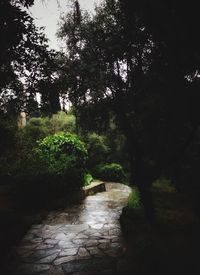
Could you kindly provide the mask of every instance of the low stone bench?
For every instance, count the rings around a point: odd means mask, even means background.
[[[82,188],[84,196],[92,195],[98,193],[98,192],[102,192],[106,191],[105,183],[103,182],[92,182],[91,184]]]

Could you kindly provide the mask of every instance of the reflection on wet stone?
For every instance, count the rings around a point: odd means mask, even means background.
[[[130,192],[130,188],[124,185],[116,183],[106,183],[106,192],[99,193],[95,195],[86,197],[82,204],[68,207],[62,211],[54,211],[49,213],[43,224],[33,225],[22,241],[18,248],[16,248],[15,259],[12,271],[8,274],[19,275],[26,275],[39,273],[42,274],[88,274],[120,274],[117,270],[118,263],[123,255],[124,248],[119,221],[120,214],[122,209],[126,204]]]

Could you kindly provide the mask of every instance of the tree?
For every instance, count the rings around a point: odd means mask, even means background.
[[[163,91],[165,96],[162,95],[162,101],[167,105],[161,104],[162,108],[165,113],[164,119],[165,125],[159,131],[164,134],[159,138],[160,142],[168,145],[163,153],[166,160],[161,162],[162,168],[175,182],[175,184],[179,186],[179,190],[189,191],[196,201],[198,210],[200,214],[199,196],[200,194],[199,177],[199,158],[200,154],[199,141],[199,109],[198,105],[199,99],[199,79],[200,57],[198,33],[199,20],[197,3],[193,0],[189,5],[178,0],[165,2],[147,0],[143,1],[132,1],[126,0],[120,2],[123,11],[126,16],[126,23],[130,28],[132,15],[137,14],[144,23],[147,31],[151,33],[154,42],[158,50],[158,55],[154,57],[154,74],[156,77],[152,84],[153,89],[158,88]]]
[[[124,37],[124,23],[120,8],[119,3],[115,1],[105,1],[97,11],[96,16],[92,19],[83,20],[78,28],[73,24],[74,28],[79,31],[78,44],[76,41],[77,48],[75,52],[70,50],[69,43],[73,38],[67,27],[72,25],[69,15],[63,26],[63,31],[67,38],[68,51],[77,57],[79,64],[78,71],[81,82],[79,94],[76,94],[79,99],[79,106],[84,106],[94,104],[98,104],[99,101],[104,103],[104,106],[108,105],[111,108],[115,115],[117,123],[128,140],[130,149],[130,158],[131,164],[134,160],[134,175],[139,173],[141,169],[133,158],[132,152],[134,147],[134,158],[137,152],[137,161],[142,158],[139,147],[139,143],[136,139],[140,126],[139,119],[135,117],[136,104],[133,100],[133,84],[135,87],[135,79],[137,79],[137,86],[144,78],[144,73],[142,67],[144,65],[147,72],[150,61],[153,47],[150,38],[139,23],[134,22],[134,28],[131,32],[131,36]],[[146,185],[143,180],[142,186]],[[142,54],[145,61],[142,61]],[[135,181],[140,182],[141,178]],[[150,208],[148,203],[148,209]]]
[[[17,0],[13,1],[0,0],[0,36],[2,42],[0,46],[0,93],[1,101],[0,107],[3,112],[9,112],[10,110],[9,106],[12,105],[12,114],[16,116],[20,110],[24,109],[30,114],[34,114],[38,109],[38,103],[36,99],[36,92],[42,92],[39,88],[39,82],[45,78],[51,78],[51,76],[54,72],[53,66],[56,53],[53,51],[48,49],[48,41],[43,33],[41,29],[36,28],[31,17],[23,7],[28,7],[33,4],[34,0],[20,1]]]
[[[101,103],[105,106],[103,112],[110,108],[115,116],[117,124],[125,136],[129,145],[128,149],[132,175],[132,182],[138,186],[145,209],[146,217],[151,220],[154,216],[154,209],[150,189],[153,181],[164,174],[170,175],[174,163],[183,157],[185,149],[188,147],[199,124],[199,108],[197,108],[199,100],[198,87],[199,51],[194,42],[194,35],[191,46],[189,42],[191,27],[185,16],[186,9],[179,10],[178,2],[164,5],[157,3],[151,6],[152,1],[125,1],[107,0],[97,9],[94,17],[82,20],[78,26],[72,19],[72,14],[68,15],[61,28],[61,36],[66,39],[67,55],[72,55],[76,63],[71,63],[71,70],[75,67],[75,74],[79,81],[79,90],[71,88],[68,93],[75,95],[77,108],[82,108],[89,105]],[[182,29],[179,21],[180,17],[184,24]],[[189,12],[189,18],[192,14],[193,8]],[[147,12],[149,7],[152,13]],[[72,48],[72,44],[77,46]],[[196,51],[191,53],[192,49]]]

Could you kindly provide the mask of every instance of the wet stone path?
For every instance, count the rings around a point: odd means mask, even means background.
[[[42,274],[47,275],[76,274],[76,275],[93,274],[123,274],[122,269],[123,261],[124,245],[119,220],[122,208],[126,205],[130,191],[130,187],[117,183],[106,183],[106,192],[99,193],[95,195],[86,197],[82,204],[72,206],[61,211],[50,212],[46,219],[40,224],[33,225],[20,244],[15,250],[13,262],[10,267],[10,274],[17,275]]]

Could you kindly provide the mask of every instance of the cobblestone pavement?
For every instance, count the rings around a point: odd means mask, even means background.
[[[49,275],[74,274],[79,275],[90,274],[123,274],[122,269],[124,245],[119,222],[119,218],[122,208],[126,205],[128,196],[131,191],[129,187],[118,183],[106,183],[106,192],[99,193],[95,195],[87,197],[82,204],[69,207],[61,211],[50,212],[42,224],[34,224],[22,241],[19,246],[15,248],[14,258],[10,267],[9,274],[18,275],[40,274]]]

